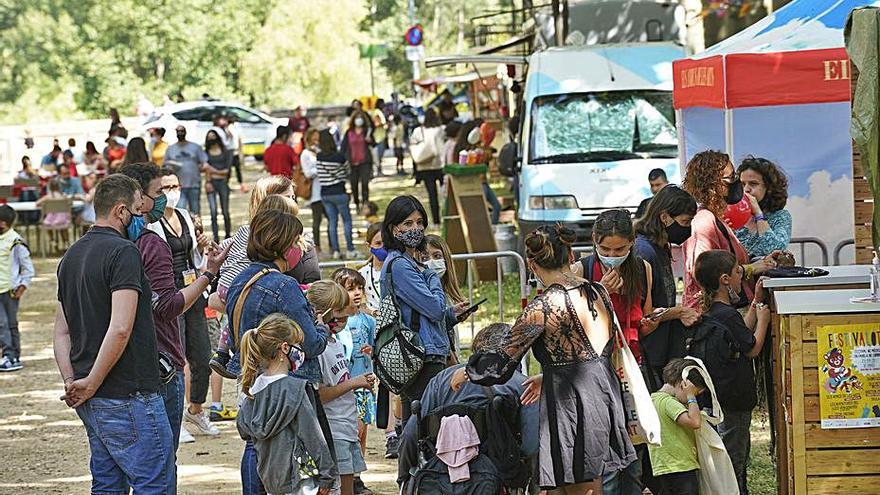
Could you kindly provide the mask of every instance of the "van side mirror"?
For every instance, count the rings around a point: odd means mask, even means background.
[[[521,158],[519,154],[519,147],[517,142],[509,142],[503,145],[498,155],[498,169],[500,174],[507,177],[514,177],[518,171],[518,165]]]

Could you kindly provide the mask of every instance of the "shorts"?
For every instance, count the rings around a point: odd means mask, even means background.
[[[221,324],[222,318],[206,318],[208,333],[212,352],[216,352],[218,347],[219,340],[221,331]]]
[[[367,470],[367,467],[361,451],[359,442],[355,441],[338,440],[334,439],[333,442],[336,453],[338,471],[340,475],[350,475],[360,473]]]
[[[356,390],[354,392],[359,420],[363,423],[368,425],[373,423],[375,419],[375,415],[376,407],[375,398],[371,390]]]

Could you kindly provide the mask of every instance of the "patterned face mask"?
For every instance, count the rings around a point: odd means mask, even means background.
[[[399,231],[395,234],[395,238],[408,248],[414,249],[420,247],[423,243],[425,234],[423,228],[415,228],[405,231]]]
[[[305,360],[305,355],[304,351],[300,346],[296,345],[290,345],[289,352],[288,350],[287,356],[290,363],[290,371],[295,372],[301,367]]]

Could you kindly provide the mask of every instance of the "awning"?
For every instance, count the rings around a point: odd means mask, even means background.
[[[524,56],[500,55],[462,54],[464,55],[452,55],[429,57],[425,58],[425,66],[428,68],[459,64],[502,65],[525,65],[528,59]]]

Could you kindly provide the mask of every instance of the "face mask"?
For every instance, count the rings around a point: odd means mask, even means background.
[[[181,190],[176,190],[165,193],[166,201],[166,208],[176,208],[177,204],[178,204],[181,197]]]
[[[157,136],[152,136],[151,138],[151,142],[154,146],[159,140],[159,137]]]
[[[288,269],[293,269],[300,261],[302,257],[302,249],[297,246],[292,246],[285,254],[285,259],[288,264]]]
[[[388,251],[386,249],[382,248],[371,248],[370,250],[371,254],[377,258],[380,262],[384,262],[388,255]]]
[[[148,223],[152,223],[157,221],[164,215],[164,211],[166,207],[167,203],[167,199],[166,194],[162,193],[155,198],[152,198],[154,203],[153,208],[146,215],[146,219]]]
[[[445,260],[441,259],[431,259],[424,264],[430,269],[437,273],[437,275],[441,277],[445,274],[447,269],[446,265]]]
[[[474,145],[478,144],[480,141],[480,132],[479,128],[473,128],[469,133],[467,137],[467,140],[469,144]]]
[[[664,228],[665,229],[668,241],[673,244],[680,245],[684,243],[692,234],[692,230],[690,226],[686,227],[673,220],[672,224]]]
[[[623,256],[617,257],[611,257],[602,255],[597,252],[600,262],[604,265],[612,269],[618,267],[623,264],[628,257],[629,253]]]
[[[287,357],[290,363],[290,368],[292,372],[296,371],[301,367],[305,360],[305,354],[302,348],[298,346],[294,345],[290,345]]]
[[[364,120],[361,118],[356,118],[354,121],[355,126],[358,127],[362,127],[364,124]]]
[[[137,240],[143,230],[145,225],[145,221],[143,215],[137,215],[131,214],[129,222],[126,226],[126,230],[127,238],[133,242]]]
[[[742,200],[744,192],[743,191],[743,185],[741,181],[737,180],[729,185],[727,198],[726,201],[728,205],[734,205],[738,203]]]
[[[399,231],[395,236],[396,239],[402,243],[405,247],[414,249],[420,247],[424,240],[424,229],[419,228],[415,228],[407,231]]]
[[[335,318],[333,319],[327,323],[327,325],[332,334],[336,334],[337,333],[341,330],[341,326],[339,321]]]

